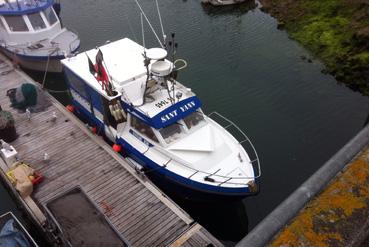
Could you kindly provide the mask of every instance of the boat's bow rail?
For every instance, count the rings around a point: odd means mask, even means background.
[[[220,125],[225,129],[230,132],[233,136],[243,148],[244,148],[248,155],[250,159],[250,163],[252,164],[254,172],[254,177],[250,178],[251,177],[243,177],[231,178],[234,179],[256,179],[260,177],[261,175],[260,159],[259,158],[255,148],[248,136],[233,122],[219,113],[215,111],[207,115],[207,116]]]
[[[71,38],[65,40],[69,40],[69,45],[68,43],[69,50],[64,52],[71,53],[73,53],[79,46],[80,43],[79,34],[76,30],[69,27],[68,28],[64,28],[56,35],[50,39],[51,41],[52,42],[53,42],[59,38],[59,39],[61,38],[62,40],[66,38],[64,37],[69,37]],[[59,40],[55,42],[58,44],[60,44]],[[67,54],[62,54],[65,55]],[[68,53],[67,55],[69,55]]]
[[[208,115],[209,118],[213,117],[212,121],[216,122],[230,133],[229,134],[233,136],[235,141],[244,148],[248,155],[250,160],[249,162],[252,166],[254,172],[254,176],[230,176],[221,174],[221,169],[211,173],[201,170],[195,168],[190,164],[183,160],[179,161],[172,158],[165,162],[160,167],[169,169],[167,168],[174,166],[179,166],[183,167],[188,170],[193,172],[187,176],[187,179],[196,180],[202,180],[207,183],[213,185],[225,187],[241,187],[248,186],[253,187],[255,184],[255,180],[261,176],[261,172],[260,163],[258,155],[254,146],[250,140],[246,135],[238,126],[228,119],[217,112],[213,112]],[[142,152],[145,154],[149,152],[154,147],[148,146],[146,151]],[[152,172],[154,170],[149,170],[145,172],[148,173]],[[159,149],[155,149],[160,153],[163,152]],[[162,153],[163,157],[166,154]],[[219,121],[213,120],[215,119]]]
[[[32,53],[31,52],[36,55],[43,56],[60,55],[64,55],[64,54],[61,50],[58,44],[54,43],[55,44],[49,44],[48,39],[45,39],[30,43],[14,44],[6,44],[5,42],[1,43],[0,44],[3,48],[10,50],[22,55],[29,55]]]
[[[80,41],[77,31],[64,28],[62,30],[52,37],[46,38],[39,40],[31,42],[16,43],[7,43],[3,40],[0,40],[0,45],[4,48],[22,55],[45,56],[61,56],[65,57],[71,55],[79,46]],[[64,40],[69,42],[65,42],[63,45]]]

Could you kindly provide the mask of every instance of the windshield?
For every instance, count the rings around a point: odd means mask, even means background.
[[[23,18],[23,16],[4,16],[5,19],[8,25],[10,30],[14,32],[21,31],[29,31],[29,30]]]
[[[158,142],[158,140],[150,126],[149,126],[143,122],[139,119],[131,115],[131,126],[135,129],[140,133],[145,136],[156,142]]]
[[[179,123],[175,123],[159,130],[160,133],[167,144],[168,144],[180,138],[184,135],[183,129]]]
[[[34,14],[29,14],[28,17],[33,27],[33,28],[35,31],[46,28],[46,25],[43,20],[40,14],[41,13],[32,13]]]
[[[183,119],[188,129],[192,129],[191,128],[196,126],[200,124],[201,123],[205,122],[204,120],[203,113],[201,112],[196,112],[198,111],[194,112],[188,116],[184,118]]]
[[[45,10],[44,11],[45,16],[48,21],[50,25],[50,26],[57,22],[57,18],[52,8],[48,8]]]

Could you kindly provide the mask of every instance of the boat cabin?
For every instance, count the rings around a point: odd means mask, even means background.
[[[193,94],[191,90],[176,82],[173,88],[169,88],[160,76],[151,75],[148,80],[143,55],[146,49],[127,38],[99,47],[103,55],[110,58],[104,62],[117,95],[110,96],[103,90],[99,81],[90,73],[88,60],[96,57],[98,50],[94,49],[62,61],[64,65],[64,72],[67,78],[74,100],[84,108],[88,110],[91,117],[98,119],[101,124],[105,123],[111,127],[115,138],[127,123],[133,128],[132,134],[151,145],[158,144],[165,146],[190,132],[205,121],[200,108],[201,104],[200,100]],[[152,60],[149,66],[150,71],[156,60]],[[172,66],[172,62],[166,61]],[[174,93],[174,97],[168,97]]]
[[[11,44],[12,42],[17,43],[22,39],[30,43],[33,42],[51,37],[53,32],[56,36],[62,27],[58,17],[53,8],[54,0],[34,1],[27,1],[23,0],[15,1],[10,0],[8,1],[0,0],[0,35],[5,43]],[[37,35],[33,34],[37,33]]]

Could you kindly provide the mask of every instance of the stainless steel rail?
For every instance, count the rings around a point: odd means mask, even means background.
[[[254,178],[259,178],[261,175],[260,159],[259,158],[255,148],[251,141],[245,133],[233,122],[219,113],[215,111],[208,114],[209,119],[211,116],[219,118],[226,122],[227,124],[228,125],[224,126],[215,119],[212,119],[219,124],[224,128],[228,130],[231,127],[235,128],[234,129],[240,133],[243,138],[242,140],[237,140],[241,146],[242,146],[247,150],[252,152],[247,152],[251,161],[249,162],[253,165],[254,171],[255,173],[256,171],[256,175],[254,175]]]
[[[162,165],[159,169],[165,168],[173,163],[173,165],[180,165],[194,172],[186,178],[190,179],[197,174],[203,175],[205,181],[217,184],[217,186],[230,185],[249,185],[245,182],[240,182],[240,180],[255,180],[261,176],[261,170],[260,165],[259,158],[254,146],[244,132],[235,124],[231,121],[220,114],[216,112],[213,112],[208,115],[209,119],[211,115],[222,119],[228,124],[224,127],[218,122],[212,119],[211,120],[217,123],[224,128],[228,130],[229,128],[233,127],[242,135],[242,140],[238,140],[234,137],[239,144],[247,151],[247,149],[249,150],[248,154],[252,165],[254,170],[254,177],[236,177],[220,175],[216,174],[219,170],[213,173],[210,173],[193,168],[190,164],[186,164],[185,162],[177,162],[174,164],[174,160],[171,158]],[[152,147],[148,147],[148,149],[143,153],[145,153]],[[157,151],[162,152],[158,148]]]

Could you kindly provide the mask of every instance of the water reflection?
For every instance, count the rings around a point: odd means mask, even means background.
[[[213,17],[221,15],[225,15],[240,16],[248,12],[249,11],[253,10],[259,5],[253,0],[248,0],[241,4],[232,5],[220,6],[214,6],[210,4],[201,4],[202,7],[205,13]]]
[[[61,103],[64,105],[67,105],[71,103],[71,98],[69,97],[68,88],[64,78],[64,75],[61,73],[47,73],[45,78],[45,74],[42,72],[33,71],[24,69],[28,76],[30,76],[33,80],[37,81],[41,85],[43,85],[44,89],[50,93],[53,96]]]
[[[192,218],[208,230],[220,240],[235,243],[241,240],[248,232],[248,218],[245,206],[241,201],[231,201],[225,202],[221,201],[215,202],[200,202],[188,200],[181,198],[175,197],[171,196],[184,210],[190,214]]]

